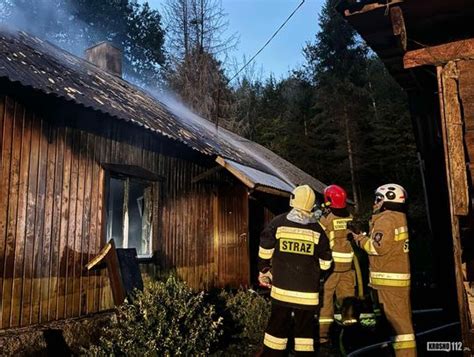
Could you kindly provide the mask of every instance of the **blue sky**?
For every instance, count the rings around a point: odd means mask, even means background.
[[[240,39],[236,50],[229,54],[241,63],[244,54],[249,59],[255,52],[259,50],[273,33],[296,7],[300,4],[302,0],[222,0],[223,9],[228,15],[230,33],[236,32]],[[256,71],[262,70],[263,78],[267,77],[272,73],[278,78],[287,74],[288,71],[304,63],[302,49],[308,41],[314,42],[315,35],[318,30],[318,15],[325,0],[307,0],[287,24],[256,59]],[[161,10],[164,0],[148,0],[151,7]],[[228,65],[228,75],[233,74],[234,66]]]

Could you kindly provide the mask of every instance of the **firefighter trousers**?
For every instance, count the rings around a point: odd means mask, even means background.
[[[334,320],[334,304],[333,300],[335,295],[339,304],[341,304],[344,298],[353,297],[355,293],[355,273],[353,269],[345,272],[332,272],[324,284],[323,299],[323,303],[321,307],[319,319],[319,337],[322,339],[327,339],[329,331]]]
[[[396,357],[412,357],[417,355],[416,344],[412,320],[412,315],[410,299],[410,290],[401,288],[394,288],[390,289],[377,289],[378,298],[382,311],[396,334],[392,337],[392,343]]]
[[[264,348],[262,356],[268,357],[285,356],[287,351],[288,341],[290,334],[290,329],[292,325],[292,311],[294,314],[294,327],[293,331],[295,356],[311,356],[315,355],[314,348],[314,343],[315,325],[314,320],[315,310],[305,310],[279,305],[272,302],[272,307],[271,314],[265,334],[264,339]]]

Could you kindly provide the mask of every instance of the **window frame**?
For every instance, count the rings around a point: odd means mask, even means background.
[[[124,180],[124,185],[123,200],[125,200],[129,193],[126,196],[125,190],[130,190],[130,181],[140,182],[151,186],[151,223],[150,248],[148,254],[139,254],[138,247],[129,247],[127,238],[127,248],[135,248],[137,251],[137,258],[141,261],[150,261],[154,256],[156,248],[156,238],[158,234],[158,214],[159,192],[160,190],[159,183],[163,181],[162,177],[138,166],[117,164],[101,164],[105,171],[104,184],[105,188],[104,193],[104,226],[103,233],[105,244],[113,237],[109,237],[108,223],[109,213],[110,183],[112,178]],[[125,223],[125,215],[122,216],[122,230],[123,242],[125,239],[124,229]],[[130,222],[126,222],[128,227]]]

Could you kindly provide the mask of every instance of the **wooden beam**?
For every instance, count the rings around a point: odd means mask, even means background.
[[[408,69],[420,66],[429,65],[439,66],[448,63],[449,61],[474,59],[474,39],[467,39],[448,43],[437,46],[427,47],[420,49],[407,52],[403,58],[404,68]]]
[[[390,8],[390,14],[392,25],[393,34],[397,37],[400,46],[405,53],[407,49],[407,35],[406,30],[405,23],[402,10],[399,5],[394,7]]]
[[[227,164],[224,158],[220,156],[216,158],[216,162],[220,165],[226,169],[236,177],[243,183],[248,187],[252,189],[255,187],[255,183],[253,182],[240,171],[235,168],[232,166]]]
[[[456,166],[452,163],[458,159],[453,158],[453,146],[456,147],[452,142],[454,134],[459,134],[455,127],[452,127],[452,121],[449,117],[454,115],[457,111],[450,107],[457,104],[453,101],[453,97],[457,95],[457,88],[456,65],[454,62],[449,62],[445,67],[437,66],[438,87],[444,152],[449,198],[454,264],[454,268],[459,312],[461,327],[462,338],[464,346],[471,347],[469,321],[468,316],[469,312],[465,298],[464,281],[462,266],[459,217],[456,213],[460,208],[456,202],[456,195],[457,187],[460,183],[456,181],[456,173],[452,173]],[[456,125],[460,131],[462,126]],[[465,151],[462,151],[463,156]]]
[[[123,303],[125,299],[126,294],[121,275],[120,271],[120,267],[114,241],[112,238],[102,249],[99,254],[86,264],[86,269],[89,270],[96,269],[100,269],[104,262],[106,266],[108,271],[114,303],[117,306]]]
[[[387,2],[382,4],[381,3],[377,3],[367,4],[358,10],[354,11],[352,11],[348,9],[344,10],[344,16],[346,17],[361,14],[375,10],[382,8],[386,8],[392,5],[402,3],[406,0],[387,0]]]
[[[206,178],[223,169],[223,167],[221,166],[216,166],[194,177],[191,181],[194,184],[200,181],[205,178]]]

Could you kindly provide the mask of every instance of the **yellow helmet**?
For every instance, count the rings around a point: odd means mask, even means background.
[[[308,212],[311,212],[315,204],[315,194],[311,187],[307,185],[297,186],[293,191],[290,200],[290,206],[294,208]]]

